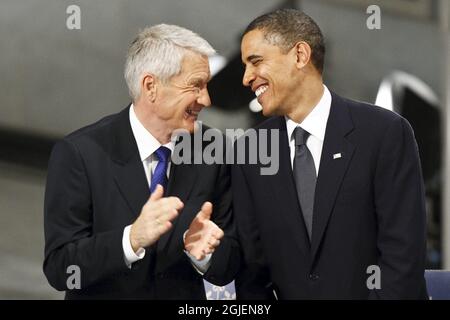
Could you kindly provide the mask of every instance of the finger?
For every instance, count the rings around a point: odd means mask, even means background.
[[[191,250],[187,250],[189,254],[193,256],[196,260],[199,260],[203,259],[204,255],[203,254],[203,250],[194,249],[193,247],[189,247],[190,249]]]
[[[171,229],[173,225],[172,224],[170,221],[166,221],[166,222],[158,224],[156,224],[156,228],[160,236],[161,235],[162,235]]]
[[[178,210],[181,210],[184,206],[183,202],[177,197],[168,197],[160,199],[159,203],[159,208],[164,209],[162,210],[167,210],[170,208],[174,208]]]
[[[202,250],[201,253],[196,255],[196,259],[199,260],[200,260],[204,259],[206,254],[204,250]]]
[[[163,198],[158,201],[154,203],[153,210],[154,216],[156,217],[160,217],[168,213],[169,212],[173,212],[171,211],[176,210],[173,205],[169,204],[171,203],[167,201],[167,198]]]
[[[217,229],[213,231],[212,236],[213,234],[213,237],[219,240],[223,238],[224,234],[224,233],[221,229],[217,227]]]
[[[207,246],[213,248],[217,247],[220,243],[220,240],[216,239],[213,237],[211,237],[207,242]]]
[[[178,210],[174,208],[166,207],[167,208],[162,208],[159,213],[159,214],[155,217],[161,221],[165,222],[166,221],[171,221],[175,219],[178,215],[179,214]]]
[[[174,220],[178,215],[179,214],[178,210],[174,209],[170,209],[164,214],[162,218],[165,220],[170,221]]]
[[[163,224],[164,230],[163,228],[164,232],[164,233],[168,231],[168,230],[172,228],[173,224],[169,221],[167,221]]]
[[[161,200],[161,205],[166,206],[174,207],[175,209],[179,210],[183,209],[184,205],[180,198],[176,197],[168,197]]]
[[[176,201],[175,206],[177,210],[181,210],[184,206],[184,203],[177,197],[175,197]]]
[[[213,208],[212,203],[210,202],[205,202],[197,215],[197,217],[202,218],[200,219],[210,220]]]
[[[153,193],[151,195],[149,199],[149,201],[154,201],[158,200],[162,198],[164,193],[164,188],[159,184],[158,184],[155,189]]]

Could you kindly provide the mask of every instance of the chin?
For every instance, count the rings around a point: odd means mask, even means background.
[[[262,112],[263,115],[267,117],[273,116],[274,114],[274,110],[270,109],[272,108],[267,107],[263,107]]]
[[[190,133],[194,133],[195,129],[196,125],[195,127],[195,122],[190,122],[186,123],[183,129],[187,130]]]

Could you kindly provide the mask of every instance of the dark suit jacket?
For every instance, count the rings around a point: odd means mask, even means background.
[[[211,201],[214,207],[212,219],[226,234],[212,257],[211,265],[204,278],[212,283],[223,285],[233,280],[239,266],[240,257],[234,223],[232,218],[229,168],[224,165],[188,164],[172,165],[166,195],[178,196],[184,202],[184,208],[168,233],[164,234],[156,244],[147,249],[144,259],[134,263],[130,269],[125,265],[122,244],[122,238],[124,227],[134,222],[150,194],[143,167],[129,121],[129,107],[121,112],[105,118],[94,124],[74,132],[55,145],[49,163],[44,209],[45,219],[45,251],[44,272],[50,284],[58,290],[67,290],[66,282],[71,274],[66,272],[69,265],[78,265],[81,271],[81,289],[66,291],[66,299],[205,299],[202,277],[195,271],[184,251],[182,236],[205,201]]]
[[[272,285],[279,299],[417,299],[426,298],[424,267],[426,244],[424,193],[418,150],[411,127],[405,119],[394,113],[375,106],[347,100],[332,93],[332,103],[325,136],[315,194],[312,237],[309,241],[297,196],[289,155],[289,148],[284,117],[273,117],[260,125],[255,129],[279,129],[280,167],[277,174],[270,176],[260,176],[260,165],[243,164],[233,166],[232,177],[234,212],[245,257],[246,268],[240,273],[236,282],[238,298],[265,298],[260,289]],[[381,272],[381,289],[368,290],[366,282],[374,272],[367,269],[371,265],[379,265]],[[333,155],[341,152],[342,158],[333,159]]]

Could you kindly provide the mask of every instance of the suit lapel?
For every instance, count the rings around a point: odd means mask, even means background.
[[[332,102],[324,140],[318,177],[316,186],[315,195],[311,252],[311,256],[313,260],[316,255],[321,242],[333,208],[338,191],[354,152],[354,146],[346,139],[346,135],[353,129],[353,125],[347,105],[340,97],[332,93]]]
[[[192,152],[191,164],[184,164],[174,165],[172,162],[170,171],[167,189],[164,196],[177,196],[182,202],[186,204],[192,189],[198,176],[197,171],[199,164],[194,164],[194,152],[202,152],[202,150],[195,150],[193,147]],[[157,249],[158,247],[158,252],[165,250],[168,243],[174,233],[178,232],[179,226],[179,221],[184,219],[180,215],[172,221],[173,226],[169,231],[162,235],[158,242]],[[193,135],[191,135],[191,141],[193,141]],[[183,222],[182,226],[186,224]],[[180,232],[186,231],[185,229]]]
[[[167,191],[165,196],[175,196],[179,198],[183,203],[187,203],[190,193],[195,183],[197,176],[197,167],[200,165],[189,165],[185,164],[175,165],[172,162],[169,178],[168,184]],[[172,221],[173,226],[169,231],[162,235],[158,242],[157,249],[158,247],[158,252],[165,250],[168,243],[174,233],[178,232],[179,226],[179,221],[184,219],[180,216],[182,213]],[[183,232],[188,229],[180,231]],[[185,225],[183,222],[181,225]]]
[[[136,142],[134,138],[129,120],[129,107],[120,113],[111,133],[114,138],[112,157],[114,163],[113,168],[114,179],[121,193],[129,206],[134,217],[136,217],[140,214],[142,207],[148,199],[150,194],[145,176],[145,172],[139,154]]]
[[[292,169],[290,157],[290,148],[288,142],[286,123],[284,117],[280,117],[276,127],[272,129],[279,129],[279,153],[280,161],[278,173],[272,177],[274,183],[270,183],[273,192],[278,200],[280,211],[279,213],[285,221],[287,228],[290,228],[297,244],[306,257],[308,257],[310,246],[306,228],[299,203],[294,179]],[[298,231],[302,229],[302,233]]]
[[[129,106],[119,114],[116,122],[113,127],[111,134],[114,140],[112,149],[113,169],[114,179],[121,193],[129,206],[134,217],[137,218],[150,195],[150,190],[134,136],[131,127],[129,120]],[[165,191],[165,196],[176,196],[180,198],[183,203],[186,203],[197,177],[197,165],[183,164],[175,166],[172,162],[171,166],[167,188]],[[177,217],[173,222],[173,227],[160,238],[156,245],[158,252],[164,251],[170,239],[177,229],[178,221],[183,218]],[[163,259],[172,255],[163,255],[159,258]],[[192,164],[194,157],[194,151],[192,151]]]

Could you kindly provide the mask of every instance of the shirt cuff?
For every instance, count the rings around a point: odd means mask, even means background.
[[[145,249],[143,248],[139,248],[136,253],[134,251],[131,245],[130,237],[131,225],[130,225],[126,227],[125,226],[122,239],[122,243],[124,255],[124,261],[128,268],[131,268],[131,265],[135,262],[144,258],[145,254]]]
[[[212,254],[211,253],[206,255],[203,259],[199,260],[198,260],[186,250],[183,250],[185,253],[189,258],[191,262],[191,263],[197,272],[202,275],[208,271],[209,267],[210,267]],[[183,234],[183,244],[185,243],[184,242],[187,231]]]

